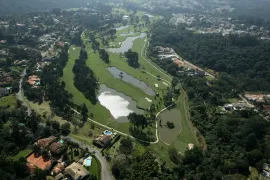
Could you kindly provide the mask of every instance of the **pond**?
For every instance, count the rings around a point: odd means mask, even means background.
[[[122,26],[114,28],[116,31],[119,31],[129,27],[129,25],[125,25],[127,26]]]
[[[121,79],[126,82],[131,84],[141,89],[142,91],[151,96],[155,96],[155,93],[151,87],[150,87],[144,82],[130,75],[119,69],[115,67],[110,67],[106,69],[115,77],[113,78],[116,78]]]
[[[124,94],[117,91],[113,89],[107,87],[106,85],[102,84],[101,83],[99,90],[99,92],[98,99],[101,105],[105,107],[109,110],[111,114],[117,122],[122,123],[129,122],[128,118],[127,117],[130,113],[134,112],[139,114],[143,114],[145,112],[144,111],[139,109],[136,107],[137,103],[128,96],[124,95]]]
[[[133,41],[137,39],[138,38],[142,38],[146,37],[146,33],[141,33],[140,35],[132,37],[127,37],[125,41],[123,41],[120,48],[110,48],[106,49],[110,52],[115,53],[122,53],[126,52],[133,47]]]
[[[126,36],[133,35],[136,33],[134,32],[128,32],[130,33],[127,32],[125,33],[120,34],[120,37]]]

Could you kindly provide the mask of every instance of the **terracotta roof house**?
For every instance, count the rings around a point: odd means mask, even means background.
[[[93,141],[94,145],[95,145],[101,148],[106,148],[109,144],[110,146],[111,140],[111,136],[109,135],[102,135],[104,136],[100,136]]]
[[[44,147],[43,148],[48,146],[54,142],[57,138],[58,137],[53,136],[49,136],[51,137],[40,139],[38,140],[37,143],[40,147]]]
[[[72,163],[72,164],[68,166],[65,170],[66,174],[73,180],[80,180],[88,176],[89,174],[88,170],[87,170],[81,165],[75,162]]]
[[[28,83],[31,85],[35,85],[40,82],[40,78],[38,76],[34,75],[30,76],[28,78]]]
[[[31,154],[26,158],[27,160],[27,165],[31,171],[32,170],[36,168],[36,167],[42,170],[45,170],[50,168],[52,163],[53,162],[49,159],[45,159],[41,156],[37,156],[36,158],[35,153],[33,153]]]

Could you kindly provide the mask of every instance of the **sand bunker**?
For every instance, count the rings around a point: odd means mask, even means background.
[[[73,50],[76,50],[76,48],[73,48]]]
[[[107,108],[111,113],[114,118],[116,119],[120,117],[124,117],[129,115],[129,114],[133,112],[133,111],[128,108],[129,102],[123,98],[117,95],[110,94],[112,93],[108,91],[106,92],[101,93],[99,97],[98,98],[100,102],[100,104]]]
[[[159,86],[158,84],[154,84],[157,89]]]
[[[146,97],[145,99],[149,102],[152,102],[152,100]]]
[[[169,86],[167,83],[163,82],[162,82],[164,85]]]

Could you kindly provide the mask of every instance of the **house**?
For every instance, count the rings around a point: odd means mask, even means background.
[[[55,140],[56,142],[57,137],[53,136],[51,136],[47,138],[39,139],[36,143],[36,144],[43,148],[47,147],[48,146],[54,142]]]
[[[54,44],[58,47],[64,47],[65,43],[61,41],[59,41]]]
[[[58,162],[56,166],[53,168],[52,173],[54,175],[58,175],[58,174],[63,172],[65,168],[64,163],[65,162],[60,163]]]
[[[0,97],[7,96],[10,94],[10,90],[5,88],[0,88]]]
[[[110,146],[111,140],[111,136],[109,135],[102,135],[100,136],[93,141],[93,144],[101,148],[106,148],[109,144]]]
[[[61,173],[60,173],[56,176],[55,176],[54,180],[60,180],[64,179],[64,175]]]
[[[205,76],[205,72],[201,70],[197,69],[196,68],[195,73],[196,75],[201,76]]]
[[[73,180],[80,180],[88,176],[89,174],[88,170],[87,170],[81,165],[75,162],[72,163],[72,164],[67,167],[66,166],[65,172],[67,175],[68,176]]]
[[[50,148],[50,152],[55,155],[58,155],[62,153],[63,152],[63,148],[64,148],[63,144],[62,144],[58,142],[55,142],[51,144],[49,150]]]
[[[37,168],[41,169],[42,170],[46,170],[50,169],[51,165],[52,165],[52,161],[50,159],[46,159],[44,158],[40,155],[41,156],[36,156],[35,153],[31,153],[28,157],[27,155],[26,161],[27,159],[27,164],[26,164],[30,170],[31,172]]]
[[[260,98],[256,100],[256,103],[261,104],[265,103],[265,100],[262,98]]]
[[[38,76],[34,75],[28,77],[28,81],[27,81],[30,85],[34,86],[35,85],[39,85],[40,83],[40,78]]]

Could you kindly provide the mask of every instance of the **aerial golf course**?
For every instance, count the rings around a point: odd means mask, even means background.
[[[81,47],[71,46],[69,50],[69,60],[63,71],[63,76],[61,80],[65,82],[66,86],[66,90],[72,94],[74,103],[80,105],[85,104],[91,114],[93,120],[98,122],[122,133],[129,134],[129,123],[126,117],[130,112],[134,112],[147,115],[149,107],[153,104],[158,107],[156,113],[165,108],[162,97],[170,87],[170,83],[172,79],[169,75],[152,62],[145,56],[145,51],[148,43],[147,36],[139,36],[143,33],[149,31],[146,26],[139,31],[134,32],[134,28],[132,25],[126,26],[118,24],[121,30],[117,30],[116,38],[110,42],[110,47],[101,47],[108,51],[110,63],[108,64],[101,60],[98,52],[93,50],[91,43],[86,40],[90,37],[83,33],[82,37],[88,57],[86,64],[94,73],[99,83],[100,87],[97,91],[98,103],[92,104],[74,85],[74,75],[72,70],[76,60],[79,56]],[[162,159],[167,160],[168,156],[164,151],[172,146],[181,152],[187,149],[189,143],[197,144],[197,138],[194,130],[187,115],[187,106],[185,97],[185,93],[181,93],[174,108],[169,110],[165,110],[158,115],[157,122],[158,132],[154,124],[147,130],[152,132],[154,137],[158,136],[158,140],[150,143],[150,146]],[[136,68],[130,67],[122,53],[115,53],[109,49],[121,50],[123,43],[131,44],[131,50],[138,53],[140,67]],[[79,130],[76,136],[79,139],[83,139],[87,141],[87,135]],[[170,130],[166,125],[167,120],[173,122],[176,127]],[[115,75],[120,72],[124,73],[124,77],[128,76],[127,80],[120,78]],[[158,20],[159,16],[152,16],[151,22]],[[136,15],[141,17],[146,13],[138,11]],[[121,9],[121,12],[128,13]],[[155,96],[158,92],[158,97]]]

